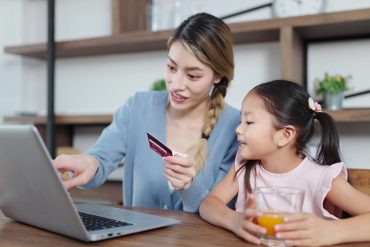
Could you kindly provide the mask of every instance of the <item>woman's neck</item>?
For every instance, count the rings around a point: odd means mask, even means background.
[[[205,101],[199,104],[191,109],[186,110],[182,111],[174,110],[169,104],[167,110],[167,144],[176,151],[185,153],[194,143],[201,138],[202,131],[204,124],[205,114],[207,110],[207,101]]]
[[[168,104],[167,111],[167,117],[173,121],[178,121],[180,120],[186,122],[195,122],[204,121],[205,114],[208,109],[208,104],[209,100],[205,100],[199,104],[187,109],[183,110],[174,109],[170,104]]]

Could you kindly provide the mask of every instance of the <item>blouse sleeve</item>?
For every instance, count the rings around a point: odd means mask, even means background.
[[[333,180],[339,176],[346,180],[347,180],[348,174],[347,175],[347,170],[343,162],[339,162],[339,163],[332,164],[331,166],[327,166],[327,168],[324,173],[322,178],[321,187],[318,194],[317,198],[317,205],[321,205],[321,209],[323,217],[330,219],[336,219],[338,218],[334,215],[335,207],[336,206],[325,203],[325,209],[324,206],[324,202],[327,195],[331,189],[331,187]]]
[[[127,103],[120,107],[114,114],[112,123],[107,127],[103,131],[99,138],[92,148],[88,152],[88,154],[94,156],[99,162],[99,167],[97,172],[93,178],[86,184],[81,187],[86,188],[95,188],[103,184],[111,172],[117,168],[119,164],[125,156],[127,147],[127,137],[129,117],[129,111],[132,99],[130,99]]]

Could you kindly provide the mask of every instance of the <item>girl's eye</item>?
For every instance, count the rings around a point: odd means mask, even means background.
[[[246,124],[249,125],[253,124],[254,123],[250,121],[246,121]]]
[[[191,75],[189,74],[188,76],[190,80],[196,80],[200,78],[200,76]]]

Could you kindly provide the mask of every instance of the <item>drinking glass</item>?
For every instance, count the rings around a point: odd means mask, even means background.
[[[304,190],[299,188],[289,187],[257,187],[254,191],[256,202],[257,211],[261,213],[261,215],[257,220],[258,224],[263,227],[267,230],[266,234],[261,236],[261,243],[267,246],[286,246],[284,240],[278,239],[276,238],[275,225],[280,224],[284,222],[284,217],[289,214],[301,211],[304,198]]]

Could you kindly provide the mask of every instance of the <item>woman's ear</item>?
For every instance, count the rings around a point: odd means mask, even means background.
[[[223,78],[220,74],[216,73],[215,72],[213,80],[213,84],[218,84],[221,80]]]
[[[277,134],[276,139],[276,143],[279,148],[287,145],[290,143],[294,142],[294,141],[296,137],[297,131],[295,127],[291,125],[288,125],[283,128],[279,130],[276,134]]]

